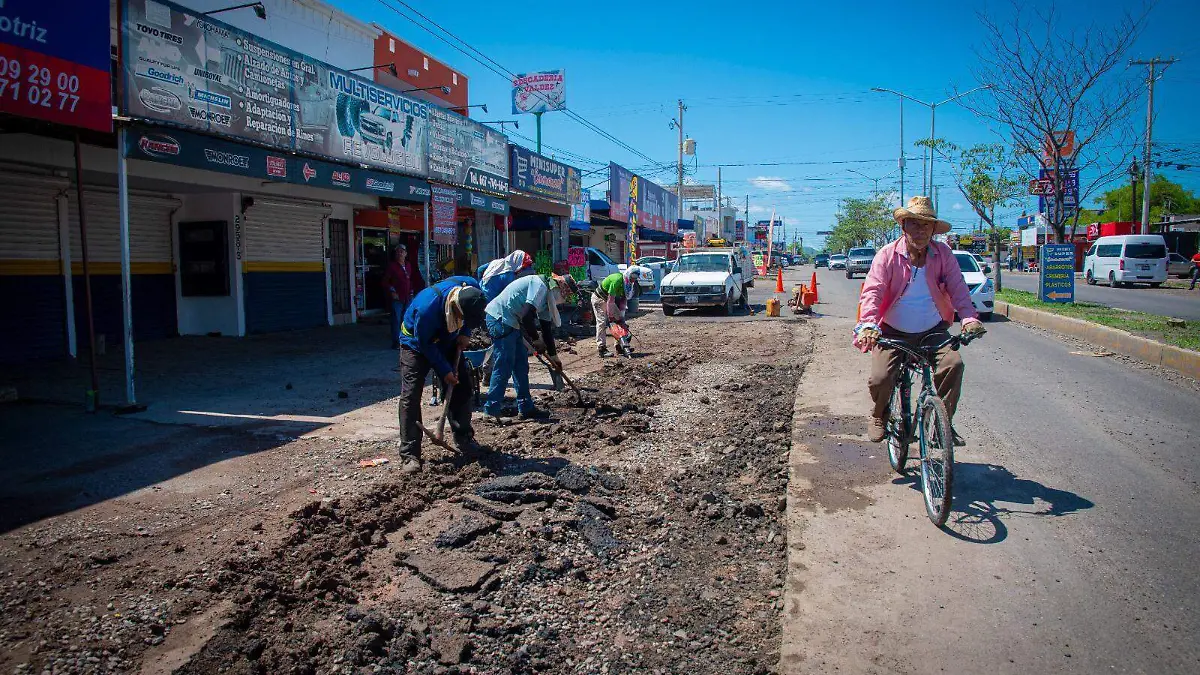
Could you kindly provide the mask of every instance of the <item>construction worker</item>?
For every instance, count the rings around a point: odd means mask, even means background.
[[[556,306],[562,302],[563,289],[572,294],[577,290],[573,279],[553,275],[549,285],[539,275],[529,275],[512,281],[486,308],[486,326],[493,343],[493,367],[484,412],[496,419],[501,413],[508,380],[512,380],[516,394],[518,414],[521,419],[546,419],[549,413],[536,407],[530,394],[527,341],[539,353],[546,354],[552,369],[561,372],[562,366],[556,351],[553,332],[562,323]]]
[[[626,283],[636,284],[640,275],[640,269],[635,267],[627,270],[625,274],[618,272],[604,278],[592,295],[592,306],[596,321],[596,339],[598,354],[601,358],[609,356],[607,345],[607,328],[614,324],[624,326],[627,306]]]
[[[400,468],[403,473],[413,473],[421,469],[421,398],[426,378],[432,368],[440,380],[453,389],[448,402],[448,419],[457,448],[466,455],[480,451],[471,425],[472,395],[468,365],[459,355],[469,343],[471,332],[483,325],[486,303],[478,282],[468,276],[453,276],[423,290],[413,299],[405,313],[401,328],[401,346],[399,359],[401,378],[401,394],[399,406],[400,446]]]
[[[510,283],[520,276],[533,273],[533,258],[523,251],[518,249],[506,256],[492,261],[478,270],[480,284],[486,299],[490,302]]]

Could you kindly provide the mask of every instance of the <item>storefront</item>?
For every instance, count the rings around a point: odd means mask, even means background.
[[[384,275],[395,254],[396,247],[403,244],[407,252],[407,267],[414,292],[425,287],[422,265],[426,221],[431,191],[428,182],[404,177],[391,196],[380,197],[380,209],[357,209],[354,214],[354,228],[351,252],[353,260],[353,301],[356,317],[363,317],[384,314],[390,311],[390,298],[383,285]]]

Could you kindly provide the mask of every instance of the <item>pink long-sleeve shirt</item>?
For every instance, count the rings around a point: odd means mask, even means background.
[[[883,247],[875,257],[862,290],[859,302],[859,322],[880,325],[888,310],[904,291],[912,276],[912,268],[909,262],[906,238],[902,236],[897,240]],[[978,320],[978,314],[971,300],[969,291],[958,263],[951,248],[942,242],[931,241],[925,265],[926,272],[925,277],[929,285],[931,295],[943,320],[953,323],[955,311],[963,321]]]

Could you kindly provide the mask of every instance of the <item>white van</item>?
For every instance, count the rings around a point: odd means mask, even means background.
[[[1168,251],[1162,235],[1122,235],[1101,237],[1094,242],[1086,253],[1083,268],[1086,281],[1090,286],[1102,281],[1112,287],[1145,282],[1152,287],[1158,287],[1167,279]]]

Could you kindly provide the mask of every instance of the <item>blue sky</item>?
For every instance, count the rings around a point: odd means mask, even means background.
[[[741,206],[749,194],[752,220],[766,217],[777,207],[789,230],[805,234],[806,244],[820,242],[814,232],[831,227],[839,198],[868,194],[875,183],[847,169],[882,178],[879,187],[896,189],[900,118],[896,97],[869,92],[873,86],[897,89],[924,100],[943,100],[956,86],[969,89],[972,48],[981,38],[975,2],[758,2],[609,2],[581,5],[524,1],[438,3],[405,1],[508,69],[517,72],[566,68],[568,107],[656,161],[674,164],[678,136],[668,126],[680,97],[686,102],[685,131],[698,142],[697,167],[688,174],[700,182],[716,182],[716,164],[795,162],[791,165],[722,168],[723,192]],[[1145,34],[1131,56],[1173,55],[1182,58],[1157,85],[1155,139],[1181,146],[1200,162],[1200,129],[1191,123],[1200,100],[1200,52],[1192,47],[1200,6],[1195,0],[1162,0],[1154,8]],[[351,14],[379,24],[469,76],[471,103],[488,103],[490,119],[509,119],[510,84],[387,7],[405,8],[392,0],[331,0]],[[648,163],[559,112],[543,117],[543,143],[600,162],[614,161],[636,170]],[[995,139],[985,123],[952,104],[938,109],[937,136],[967,144]],[[973,222],[944,165],[938,167],[942,215],[964,229]],[[1103,20],[1128,2],[1058,2],[1061,14]],[[929,110],[905,104],[905,133],[910,157],[920,152],[910,143],[928,130]],[[1168,176],[1200,192],[1200,169],[1167,172]],[[907,165],[906,193],[912,195],[920,180],[920,161]],[[518,134],[533,137],[534,119],[524,114]],[[674,170],[649,176],[661,184],[674,183]],[[986,4],[1001,16],[1013,9],[1006,1]],[[1144,120],[1144,99],[1133,114]],[[603,172],[584,186],[604,180]],[[575,160],[585,171],[594,166]]]

